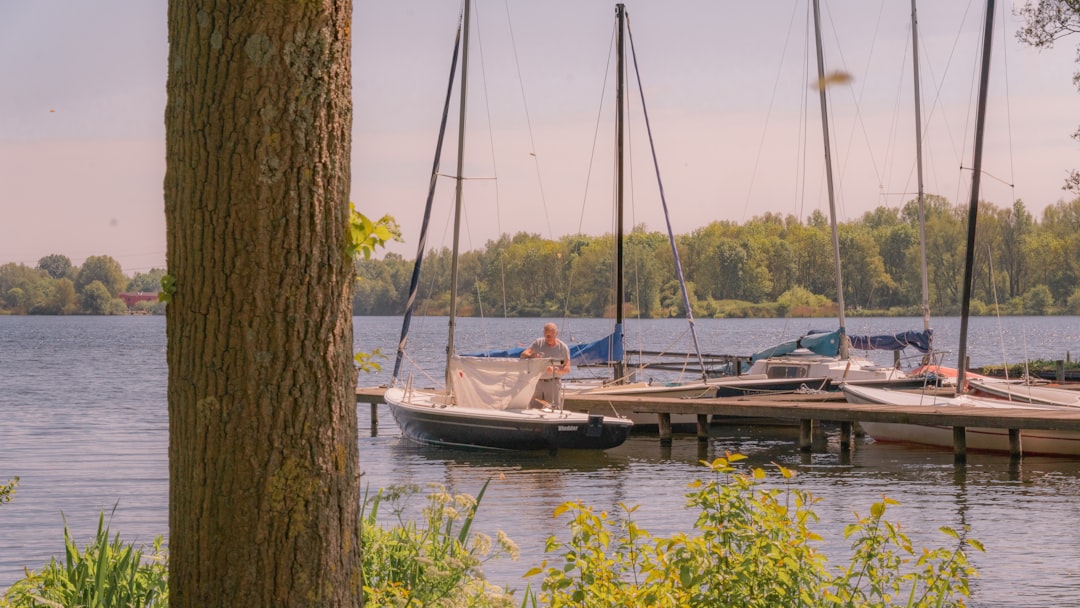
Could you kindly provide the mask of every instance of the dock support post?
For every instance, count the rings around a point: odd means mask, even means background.
[[[658,413],[658,426],[661,445],[671,445],[672,441],[672,430],[671,417],[669,413]]]
[[[966,442],[966,428],[961,426],[953,426],[954,461],[958,463],[966,462],[967,455]]]
[[[813,420],[809,419],[800,420],[800,430],[799,449],[803,452],[810,452],[812,448],[813,430]]]
[[[1065,360],[1056,360],[1056,376],[1058,384],[1064,383],[1065,379]]]
[[[1009,437],[1010,458],[1016,460],[1022,458],[1022,448],[1021,433],[1019,429],[1008,429]]]
[[[378,432],[378,413],[377,404],[373,402],[370,405],[370,431],[372,437],[376,437]]]
[[[699,441],[707,441],[709,437],[709,418],[708,414],[697,414],[697,437]]]
[[[842,421],[840,424],[840,448],[842,452],[849,452],[851,448],[852,429],[853,425],[851,421]]]

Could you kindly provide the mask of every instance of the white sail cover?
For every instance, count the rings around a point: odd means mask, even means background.
[[[451,376],[457,404],[464,407],[502,410],[527,408],[534,393],[536,384],[550,362],[549,359],[494,358],[453,356],[450,361]]]

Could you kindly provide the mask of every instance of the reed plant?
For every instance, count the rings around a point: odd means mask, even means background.
[[[62,607],[103,608],[117,607],[162,608],[168,605],[167,566],[162,537],[156,537],[148,554],[133,545],[124,543],[117,534],[110,541],[110,530],[105,524],[105,516],[103,511],[100,516],[96,536],[87,546],[80,550],[72,538],[66,520],[64,524],[65,556],[62,562],[54,558],[40,571],[26,570],[24,578],[14,583],[0,600],[0,608],[58,608]]]

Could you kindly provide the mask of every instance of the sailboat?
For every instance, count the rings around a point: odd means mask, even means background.
[[[693,315],[671,226],[655,151],[652,155],[677,277],[682,291],[683,303],[702,377],[696,380],[658,383],[633,381],[634,370],[627,370],[623,340],[624,312],[622,303],[625,295],[623,264],[624,225],[623,218],[624,180],[625,92],[627,68],[627,40],[630,29],[624,4],[617,4],[615,95],[616,154],[615,197],[616,227],[614,272],[615,316],[614,331],[609,335],[589,343],[571,346],[571,364],[575,366],[587,365],[612,367],[612,379],[565,382],[563,386],[564,393],[597,395],[678,398],[710,398],[718,396],[790,392],[802,390],[826,390],[830,384],[827,378],[770,378],[764,375],[709,378],[697,338]],[[525,347],[510,349],[488,350],[469,354],[478,357],[517,357]],[[672,415],[672,425],[697,424],[697,415]],[[629,413],[637,424],[656,424],[655,416]],[[651,147],[652,139],[648,113],[644,111],[644,119]],[[643,92],[640,100],[645,111]],[[633,48],[631,36],[628,45]],[[642,88],[639,77],[639,94]]]
[[[450,77],[415,264],[394,367],[392,385],[385,393],[384,398],[404,436],[419,442],[437,445],[506,450],[607,449],[616,447],[625,441],[633,425],[630,419],[565,411],[556,406],[529,408],[537,381],[553,361],[548,359],[469,357],[456,354],[454,344],[457,295],[459,239],[463,200],[463,175],[469,39],[470,0],[465,0],[454,48]],[[457,172],[455,178],[455,205],[451,273],[451,290],[445,385],[443,390],[416,388],[412,376],[399,384],[399,375],[417,290],[450,103],[459,50],[461,62]]]
[[[993,26],[994,0],[988,0],[983,40],[981,68],[981,80],[978,99],[973,158],[973,173],[969,211],[964,280],[962,298],[958,361],[966,360],[967,333],[970,307],[973,261],[982,160],[982,151]],[[983,408],[1057,409],[1063,406],[1011,402],[1000,399],[981,398],[964,393],[966,371],[964,364],[957,367],[956,387],[957,395],[949,397],[847,385],[842,387],[848,402],[859,404],[910,405],[940,408],[954,406],[973,406]],[[878,441],[911,443],[941,447],[951,447],[954,441],[952,427],[931,426],[891,423],[861,422],[864,431]],[[1073,456],[1080,455],[1080,431],[1026,431],[1022,438],[1025,452],[1031,454]],[[969,448],[997,452],[1011,452],[1009,430],[1002,428],[966,428],[966,443]],[[981,383],[988,387],[994,384],[974,379],[971,384]]]
[[[862,384],[897,386],[922,386],[924,378],[909,379],[906,373],[895,367],[879,365],[866,358],[852,356],[849,351],[853,341],[864,348],[899,350],[911,345],[921,352],[929,352],[932,335],[928,322],[923,332],[908,332],[890,335],[854,337],[846,334],[845,307],[834,189],[827,102],[819,1],[813,0],[813,7],[819,94],[824,150],[837,297],[839,329],[832,332],[815,332],[756,353],[751,358],[747,371],[750,375],[763,375],[770,378],[825,377],[835,382],[856,382]]]
[[[968,379],[968,385],[973,393],[984,394],[995,398],[1026,403],[1080,407],[1080,391],[1073,390],[1031,382],[1027,380],[1009,381],[998,379],[982,378],[984,379]]]

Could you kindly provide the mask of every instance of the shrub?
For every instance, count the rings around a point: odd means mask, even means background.
[[[504,555],[517,559],[518,549],[501,531],[494,542],[486,535],[471,531],[479,503],[487,487],[486,482],[476,498],[464,494],[450,495],[442,485],[433,485],[422,513],[422,524],[403,518],[404,499],[418,492],[415,486],[399,486],[380,491],[372,498],[364,500],[366,514],[362,514],[362,559],[364,604],[371,606],[509,607],[516,605],[510,592],[484,581],[481,566],[488,560]],[[377,523],[378,512],[384,504],[394,509],[398,520],[396,525],[385,529]]]
[[[870,515],[845,528],[854,552],[850,564],[831,574],[826,559],[813,544],[822,539],[809,528],[818,519],[811,508],[816,499],[809,493],[793,489],[766,489],[760,486],[766,474],[760,468],[741,474],[731,464],[743,457],[730,455],[708,464],[714,479],[692,483],[687,505],[700,510],[694,534],[678,533],[668,537],[654,537],[631,520],[634,509],[620,505],[624,515],[617,520],[575,502],[558,507],[556,515],[570,514],[571,538],[565,542],[551,536],[545,550],[558,556],[552,566],[545,562],[525,576],[544,575],[539,592],[526,596],[531,605],[597,607],[660,605],[700,607],[845,606],[961,606],[969,593],[968,580],[976,573],[963,552],[968,547],[982,550],[977,541],[965,540],[953,530],[942,528],[956,548],[916,552],[899,526],[883,520],[890,499],[872,505]],[[780,466],[780,473],[786,480],[793,474]]]

